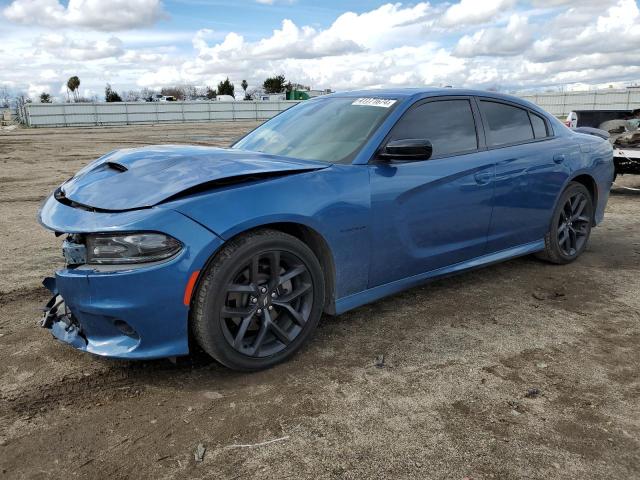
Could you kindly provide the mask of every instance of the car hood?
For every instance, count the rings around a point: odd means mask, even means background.
[[[241,150],[193,146],[163,145],[118,150],[105,155],[82,169],[73,177],[61,185],[55,194],[58,200],[80,207],[108,211],[122,211],[150,207],[177,195],[201,188],[214,188],[221,185],[326,168],[329,163],[301,160]]]

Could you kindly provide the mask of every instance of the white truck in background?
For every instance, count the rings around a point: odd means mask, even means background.
[[[615,171],[615,175],[632,174],[640,174],[640,109],[634,110],[593,110],[573,111],[568,114],[565,123],[569,128],[576,129],[585,128],[598,129],[607,133],[609,141],[613,144]]]

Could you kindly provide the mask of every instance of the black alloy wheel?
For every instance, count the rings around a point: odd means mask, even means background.
[[[245,234],[228,242],[216,255],[203,273],[192,302],[190,319],[192,332],[199,346],[226,367],[244,371],[264,369],[279,363],[293,354],[309,339],[316,327],[324,308],[325,288],[324,272],[316,256],[308,246],[296,237],[274,230],[260,230]]]
[[[286,251],[274,250],[256,254],[246,262],[226,285],[226,300],[220,311],[220,318],[225,338],[231,347],[244,355],[255,357],[266,357],[282,351],[299,335],[309,318],[313,302],[313,294],[310,274],[307,268],[298,257]]]
[[[592,196],[588,189],[580,183],[571,182],[560,196],[552,217],[550,228],[544,237],[545,249],[538,256],[553,263],[560,264],[566,264],[575,260],[586,248],[593,223],[594,209]]]
[[[582,250],[587,240],[589,234],[591,223],[591,211],[586,207],[590,204],[590,200],[582,191],[577,191],[567,198],[560,213],[557,230],[557,240],[562,253],[568,257],[574,256],[577,252]]]

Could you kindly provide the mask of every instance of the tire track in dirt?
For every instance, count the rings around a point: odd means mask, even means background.
[[[0,395],[0,402],[4,402],[12,413],[22,416],[32,417],[44,411],[51,410],[60,405],[71,406],[80,409],[87,406],[98,404],[104,401],[118,401],[122,399],[138,397],[144,392],[144,386],[135,384],[135,377],[123,369],[108,369],[92,372],[86,376],[75,377],[71,376],[58,379],[51,383],[43,383],[30,390],[22,390],[9,395]]]
[[[72,405],[78,408],[103,403],[107,403],[140,396],[144,394],[149,384],[172,385],[183,382],[185,376],[212,366],[212,360],[200,354],[196,354],[179,360],[179,365],[173,364],[167,360],[140,362],[132,362],[103,359],[90,370],[65,373],[50,380],[15,391],[0,395],[0,400],[12,411],[17,414],[35,415],[45,410],[50,410],[59,405]]]

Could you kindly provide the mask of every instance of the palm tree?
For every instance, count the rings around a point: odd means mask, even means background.
[[[78,89],[80,85],[80,80],[78,76],[73,76],[68,79],[67,84],[67,88],[68,92],[71,91],[73,95],[74,101],[78,100],[79,91]]]

